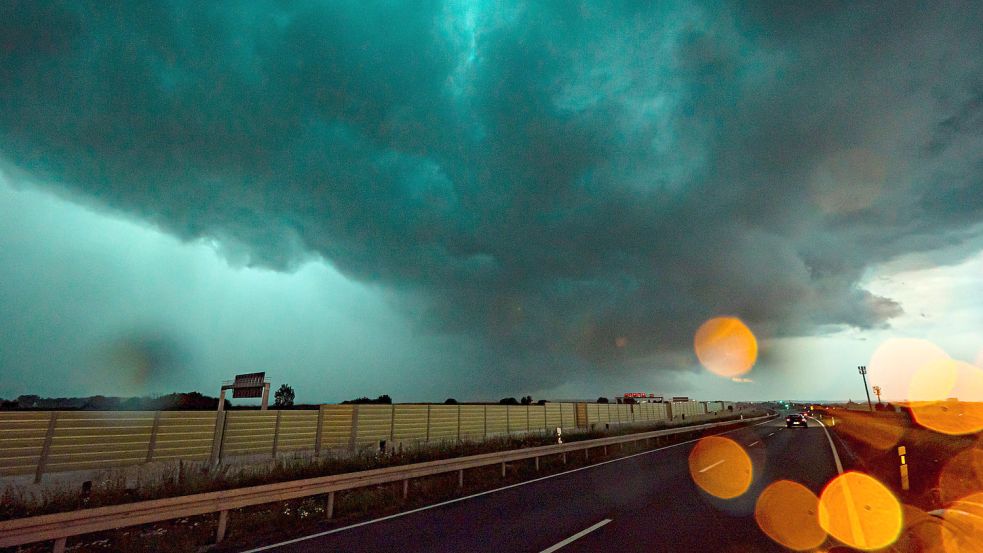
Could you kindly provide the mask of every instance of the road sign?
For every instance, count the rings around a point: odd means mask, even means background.
[[[262,397],[264,388],[265,372],[256,372],[237,375],[236,376],[232,386],[233,390],[233,398],[255,398]]]

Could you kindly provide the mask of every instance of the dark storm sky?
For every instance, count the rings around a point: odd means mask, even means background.
[[[860,284],[869,268],[913,253],[939,251],[934,263],[956,263],[972,252],[983,218],[983,14],[981,3],[593,2],[250,2],[238,7],[207,2],[75,3],[31,1],[0,5],[0,162],[10,186],[57,195],[100,217],[116,217],[172,236],[189,247],[206,243],[227,262],[228,273],[257,270],[296,276],[324,261],[326,275],[308,275],[304,297],[366,294],[364,319],[355,301],[341,320],[286,318],[275,326],[285,339],[257,352],[242,344],[204,355],[180,341],[187,328],[165,331],[146,314],[162,311],[151,293],[139,307],[104,307],[114,291],[76,283],[72,271],[107,271],[126,281],[143,260],[118,251],[120,270],[65,245],[66,236],[47,237],[73,255],[40,260],[37,218],[3,225],[9,244],[22,244],[24,267],[54,267],[51,289],[31,277],[0,282],[0,321],[0,371],[11,375],[0,394],[25,393],[81,358],[125,365],[133,355],[148,372],[166,369],[185,377],[153,381],[156,388],[176,386],[212,365],[283,364],[311,379],[328,360],[355,359],[332,379],[396,378],[410,395],[478,387],[497,391],[548,390],[598,374],[627,375],[654,370],[666,382],[693,368],[692,333],[707,318],[724,314],[741,316],[762,340],[820,335],[840,329],[883,329],[905,311],[898,299],[871,293]],[[77,328],[95,313],[114,316],[124,346],[105,360],[103,341]],[[281,302],[270,296],[223,298],[221,279],[195,294],[197,306]],[[152,279],[159,289],[202,276],[164,264]],[[394,353],[357,357],[328,345],[375,336],[365,349]],[[229,325],[202,308],[196,319],[205,327]],[[132,234],[121,226],[116,247],[125,250]],[[50,305],[39,311],[27,297],[47,297]],[[10,271],[20,258],[9,252],[0,256]],[[363,334],[348,334],[353,320],[366,327]],[[8,216],[19,200],[4,195]],[[24,324],[44,326],[45,332],[25,332]],[[42,372],[36,352],[48,349]],[[90,225],[64,232],[84,236]]]

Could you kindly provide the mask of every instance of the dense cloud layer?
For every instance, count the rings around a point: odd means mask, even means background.
[[[555,382],[594,365],[633,367],[642,359],[683,367],[693,333],[704,319],[719,314],[741,315],[760,336],[803,335],[842,325],[866,328],[886,324],[902,307],[856,286],[866,267],[904,253],[950,245],[972,236],[983,215],[983,66],[980,5],[878,6],[763,3],[752,9],[717,4],[531,2],[506,8],[469,2],[412,2],[401,8],[357,2],[251,3],[247,9],[218,7],[206,2],[74,6],[47,2],[13,2],[0,7],[0,157],[25,180],[43,180],[76,197],[137,215],[183,238],[215,237],[233,262],[290,270],[313,255],[323,257],[346,275],[397,291],[406,310],[438,332],[462,334],[477,342],[475,365],[498,368],[511,381]]]

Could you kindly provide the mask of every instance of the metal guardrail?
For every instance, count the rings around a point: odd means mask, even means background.
[[[217,512],[219,516],[216,542],[221,542],[224,537],[230,510],[317,495],[327,494],[327,517],[332,518],[335,492],[402,481],[404,499],[407,495],[409,479],[458,472],[458,485],[463,488],[464,470],[501,463],[504,476],[506,463],[535,458],[537,469],[541,457],[566,454],[581,451],[589,457],[590,449],[640,441],[677,434],[699,431],[744,422],[751,422],[772,417],[766,415],[752,418],[711,423],[559,444],[469,456],[263,485],[95,508],[16,519],[0,522],[0,547],[13,546],[52,540],[54,553],[63,553],[67,538],[85,534]]]

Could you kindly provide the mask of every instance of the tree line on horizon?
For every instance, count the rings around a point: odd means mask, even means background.
[[[98,395],[83,397],[61,397],[53,398],[30,394],[21,395],[13,399],[0,399],[0,410],[65,410],[134,411],[201,410],[218,410],[218,398],[192,391],[172,393],[158,396],[124,397]],[[292,387],[284,383],[274,392],[272,406],[283,408],[316,408],[317,404],[294,405],[295,393]],[[339,402],[343,404],[371,404],[390,405],[394,403],[390,395],[383,394],[373,399],[365,396]],[[545,405],[549,400],[542,399],[535,402],[529,394],[518,399],[514,397],[503,398],[496,403],[503,405]],[[255,408],[255,406],[235,406],[226,398],[224,409]],[[447,398],[443,403],[449,405],[462,403],[453,398]],[[599,398],[598,403],[608,403],[607,398]]]

